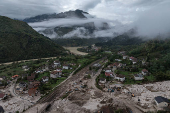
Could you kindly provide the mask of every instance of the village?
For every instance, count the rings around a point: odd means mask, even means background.
[[[149,83],[145,82],[145,78],[150,80],[154,79],[153,75],[147,69],[149,62],[146,62],[146,59],[142,58],[139,59],[132,56],[126,55],[126,51],[120,51],[113,55],[111,51],[104,51],[104,56],[109,54],[112,58],[105,57],[85,67],[77,73],[73,74],[80,66],[78,63],[62,61],[54,59],[53,60],[50,65],[44,64],[37,68],[30,74],[15,75],[11,76],[11,80],[6,87],[0,89],[0,108],[4,111],[11,112],[16,111],[29,113],[34,112],[51,112],[62,113],[66,112],[70,113],[75,112],[83,112],[81,113],[90,112],[102,112],[106,111],[111,108],[114,108],[115,111],[120,109],[129,113],[156,112],[160,110],[164,110],[169,111],[170,107],[170,82],[168,81]],[[44,104],[41,103],[41,99],[47,97],[50,92],[54,92],[55,87],[58,94],[60,95],[53,97],[49,97],[53,99],[53,103],[50,108],[43,106],[47,106],[50,104],[46,101],[43,101]],[[23,65],[22,68],[25,71],[29,71],[31,67],[26,66],[28,65]],[[3,76],[0,80],[4,80]],[[50,62],[47,59],[46,62]],[[57,91],[58,85],[59,87]]]
[[[7,80],[8,81],[8,83],[6,87],[1,86],[0,93],[0,104],[3,109],[1,110],[10,112],[17,111],[22,112],[29,108],[29,107],[33,105],[41,98],[45,95],[46,95],[59,84],[65,80],[78,66],[78,65],[74,63],[62,62],[62,65],[61,62],[59,60],[55,60],[55,58],[52,63],[50,65],[46,64],[50,61],[48,60],[46,60],[47,63],[35,69],[31,74],[27,73],[19,75],[15,75],[11,76],[10,80],[8,80],[7,79],[7,77],[3,76],[4,77],[0,78],[0,81],[2,81]],[[23,65],[22,68],[25,72],[29,71],[31,67],[26,66],[28,65]]]

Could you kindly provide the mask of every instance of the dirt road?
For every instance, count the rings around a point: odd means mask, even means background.
[[[23,60],[10,62],[4,63],[0,63],[1,66],[2,64],[5,65],[9,65],[13,63],[14,62],[18,62],[18,63],[22,62],[31,61],[35,61],[41,59],[53,59],[57,57],[49,57],[47,58],[43,58],[35,59]]]

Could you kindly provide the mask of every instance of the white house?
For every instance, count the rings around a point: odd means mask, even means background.
[[[62,68],[57,68],[56,71],[62,71]]]
[[[113,71],[109,68],[104,69],[105,72],[109,72]]]
[[[161,96],[158,96],[154,98],[155,100],[155,102],[158,107],[165,108],[169,106],[170,105],[170,101],[168,99]]]
[[[125,51],[120,51],[116,54],[123,55],[127,52]]]
[[[25,71],[29,70],[29,67],[26,65],[25,65],[21,67],[23,68],[21,69],[25,69],[23,70]]]
[[[123,59],[127,59],[128,57],[129,56],[125,55],[124,54]]]
[[[100,79],[99,83],[104,84],[106,83],[106,79],[104,78],[100,78]]]
[[[135,64],[137,63],[137,59],[135,58],[136,59],[132,59],[132,63]]]
[[[61,65],[60,62],[61,61],[54,61],[54,64],[56,67]]]
[[[43,82],[48,82],[49,81],[49,77],[45,76],[43,76],[42,79]]]
[[[135,74],[134,77],[135,80],[143,80],[144,78],[142,74]]]
[[[119,62],[123,60],[119,59],[115,59],[115,61],[119,61]]]
[[[142,73],[143,75],[147,75],[148,74],[148,70],[144,69],[143,68]]]
[[[69,69],[71,67],[68,65],[63,65],[63,69]]]
[[[115,79],[116,79],[122,82],[125,80],[125,76],[123,75],[118,75],[118,73],[115,77]]]
[[[60,77],[61,74],[62,76],[62,71],[52,71],[50,74],[51,79],[52,78],[56,78]]]

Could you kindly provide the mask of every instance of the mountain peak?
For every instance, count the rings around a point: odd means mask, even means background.
[[[57,13],[48,14],[44,14],[33,17],[27,18],[22,21],[29,23],[34,22],[39,22],[51,19],[67,18],[88,18],[90,16],[89,13],[85,12],[82,10],[77,9],[74,11],[70,10],[70,11],[63,12],[56,14]]]

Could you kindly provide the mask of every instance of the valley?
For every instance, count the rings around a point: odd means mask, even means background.
[[[170,35],[169,10],[168,0],[152,0],[148,1],[140,0],[127,0],[126,2],[121,0],[86,0],[80,1],[76,0],[72,1],[68,0],[47,1],[43,0],[39,1],[30,1],[14,0],[12,1],[1,1],[2,6],[11,6],[9,7],[0,7],[2,9],[0,16],[0,113],[170,113]]]

